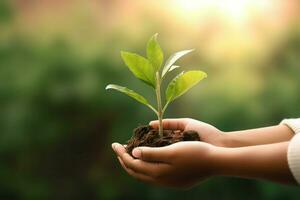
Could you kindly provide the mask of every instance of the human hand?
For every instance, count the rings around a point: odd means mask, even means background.
[[[193,130],[197,132],[198,132],[201,141],[212,144],[218,146],[226,147],[227,146],[227,142],[228,136],[223,132],[211,125],[194,119],[188,118],[178,118],[176,119],[164,119],[163,122],[163,127],[164,129],[177,130],[184,131]],[[157,119],[156,121],[152,121],[149,123],[151,127],[156,128],[158,129],[159,123]]]
[[[132,153],[134,157],[130,156],[122,145],[117,143],[112,144],[113,149],[117,155],[122,166],[127,172],[129,174],[139,180],[153,184],[171,187],[184,188],[188,188],[205,179],[213,175],[214,175],[214,152],[215,146],[201,142],[180,142],[164,147],[138,147],[134,149]]]

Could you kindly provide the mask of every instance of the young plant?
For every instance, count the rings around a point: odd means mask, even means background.
[[[162,122],[163,116],[169,104],[176,99],[182,95],[204,78],[208,77],[205,72],[198,70],[189,71],[185,72],[184,71],[179,74],[169,83],[165,92],[165,98],[166,96],[165,104],[163,105],[161,93],[161,89],[162,83],[166,75],[170,72],[179,67],[180,66],[174,65],[177,60],[183,56],[189,53],[194,50],[185,50],[177,52],[170,56],[165,63],[163,67],[161,67],[163,63],[164,59],[164,55],[162,50],[157,40],[157,33],[151,37],[147,44],[147,58],[137,54],[124,51],[121,51],[121,56],[123,60],[131,72],[139,79],[150,86],[155,90],[157,102],[157,107],[152,106],[146,98],[132,90],[118,85],[112,84],[107,85],[105,89],[113,89],[126,94],[141,103],[149,107],[156,114],[159,121],[159,135],[162,136],[163,134],[163,129]]]

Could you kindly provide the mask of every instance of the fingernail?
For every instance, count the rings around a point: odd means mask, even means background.
[[[115,143],[112,143],[111,146],[114,151],[115,145]]]
[[[135,148],[132,153],[132,155],[136,158],[141,158],[141,153],[142,155],[141,149],[137,148]]]

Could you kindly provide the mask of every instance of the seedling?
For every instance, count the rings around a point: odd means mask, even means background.
[[[125,87],[113,84],[106,85],[106,89],[113,89],[128,95],[129,96],[148,107],[156,114],[159,121],[159,136],[163,138],[163,131],[162,120],[165,112],[170,103],[185,93],[203,79],[207,77],[207,74],[205,72],[198,70],[183,72],[179,73],[174,79],[170,81],[165,92],[165,102],[163,106],[163,104],[161,92],[162,84],[167,74],[175,69],[180,68],[175,63],[178,59],[189,53],[193,51],[193,49],[189,50],[185,50],[177,52],[170,56],[166,61],[162,67],[164,60],[164,55],[162,50],[157,40],[157,33],[151,37],[147,44],[147,58],[144,57],[138,54],[124,51],[121,51],[121,56],[126,65],[133,74],[139,79],[143,82],[150,86],[155,91],[157,103],[156,109],[153,105],[152,106],[146,98],[136,92]]]

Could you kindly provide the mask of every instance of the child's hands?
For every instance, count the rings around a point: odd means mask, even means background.
[[[163,127],[164,129],[177,130],[185,131],[189,130],[193,130],[198,132],[201,141],[212,144],[218,146],[226,146],[226,141],[227,135],[223,133],[223,132],[211,125],[194,119],[186,118],[179,118],[177,119],[164,119],[163,122]],[[150,126],[154,128],[158,128],[158,121],[156,120],[157,121],[152,121],[150,122]]]
[[[169,146],[152,148],[148,147],[138,147],[133,150],[133,154],[134,158],[130,156],[122,145],[115,143],[112,146],[118,157],[121,164],[128,174],[142,181],[158,185],[173,187],[186,188],[190,187],[214,174],[214,160],[213,158],[214,146],[203,142],[179,142]]]

